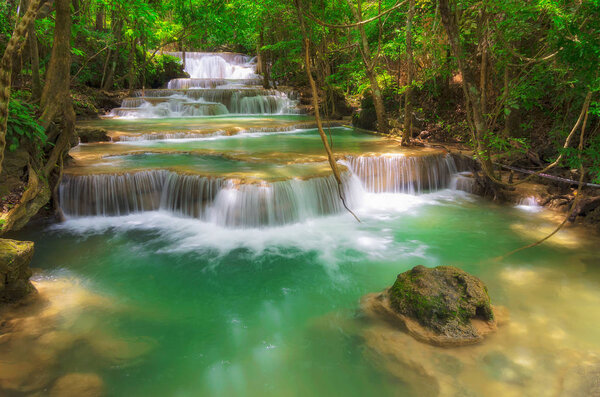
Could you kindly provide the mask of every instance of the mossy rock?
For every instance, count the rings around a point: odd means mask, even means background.
[[[374,104],[372,96],[369,94],[362,99],[361,103],[361,107],[360,111],[353,116],[352,120],[352,124],[357,127],[373,131],[377,131],[377,118]]]
[[[23,298],[35,290],[29,279],[32,274],[31,268],[29,267],[34,251],[34,243],[32,242],[11,240],[7,239],[0,239],[0,302],[13,302]]]
[[[481,280],[453,266],[440,266],[433,268],[427,268],[423,266],[417,266],[411,270],[399,275],[389,292],[392,308],[402,314],[415,319],[422,325],[440,334],[454,337],[471,336],[475,335],[475,331],[471,325],[470,320],[476,318],[485,321],[494,321],[493,313],[487,289]]]
[[[377,294],[369,294],[363,297],[361,305],[364,312],[371,317],[380,318],[396,325],[420,341],[439,346],[457,346],[478,343],[487,335],[497,329],[497,323],[494,312],[500,310],[504,321],[508,314],[502,309],[492,307],[486,286],[480,279],[452,266],[440,266],[433,268],[427,268],[423,266],[416,267],[399,275],[393,286]]]

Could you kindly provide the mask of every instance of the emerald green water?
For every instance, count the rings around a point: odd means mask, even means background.
[[[103,172],[119,172],[130,169],[173,169],[205,175],[236,177],[249,177],[267,181],[291,178],[303,178],[312,176],[319,173],[323,173],[324,164],[320,163],[292,164],[280,164],[269,162],[252,162],[236,160],[214,155],[199,155],[175,153],[143,153],[131,155],[111,156],[103,158],[102,168]]]
[[[58,365],[40,369],[60,373],[93,371],[102,377],[111,396],[283,396],[378,395],[419,396],[419,384],[406,385],[388,374],[368,355],[366,342],[361,336],[370,323],[360,318],[358,307],[360,296],[387,288],[399,273],[419,264],[430,266],[451,263],[485,280],[494,304],[507,306],[512,324],[500,329],[498,339],[491,339],[473,359],[452,372],[468,373],[482,371],[483,375],[461,383],[471,395],[555,395],[555,381],[563,365],[577,363],[569,352],[600,352],[600,267],[596,237],[581,238],[568,229],[557,240],[497,262],[490,259],[527,243],[553,224],[541,213],[494,205],[450,190],[420,196],[398,195],[372,195],[356,212],[362,221],[360,225],[347,214],[310,220],[300,224],[256,230],[225,229],[193,219],[182,219],[161,212],[110,218],[82,218],[47,227],[31,228],[12,237],[36,241],[35,267],[40,268],[37,278],[39,287],[64,280],[107,298],[101,305],[88,305],[61,314],[57,327],[78,336],[82,330],[124,342],[117,350],[145,350],[139,354],[121,353],[119,360],[78,343],[60,354]],[[449,370],[439,367],[440,376]]]
[[[445,190],[422,195],[364,193],[358,186],[353,209],[361,223],[347,213],[312,218],[284,226],[263,225],[259,228],[227,228],[195,218],[186,218],[164,211],[150,211],[112,217],[73,217],[62,223],[32,226],[8,237],[35,241],[35,283],[44,302],[38,313],[25,316],[21,330],[0,341],[0,394],[21,396],[30,391],[46,392],[58,377],[74,372],[95,373],[103,380],[107,396],[410,396],[422,396],[434,383],[449,396],[573,396],[564,388],[580,381],[582,363],[600,363],[600,238],[588,231],[565,229],[541,246],[498,260],[493,259],[546,235],[558,220],[546,210],[495,205],[459,191]],[[267,181],[309,176],[324,172],[322,145],[316,129],[175,140],[158,140],[80,145],[70,152],[75,159],[65,173],[126,173],[133,170],[168,169],[177,172],[252,177]],[[433,348],[410,339],[390,339],[389,335],[404,335],[365,318],[360,312],[360,297],[392,285],[397,274],[418,265],[434,266],[455,265],[481,278],[487,284],[493,304],[507,307],[511,319],[479,346],[450,349]],[[156,132],[258,128],[310,120],[303,116],[233,117],[185,119],[103,120],[86,124],[133,135]],[[402,151],[393,142],[343,127],[331,130],[334,152],[423,155],[433,150]],[[229,207],[236,211],[261,211],[269,202],[232,187],[220,196],[220,203],[239,199],[244,205]],[[321,199],[331,196],[291,184],[284,194]],[[111,178],[104,178],[103,185],[93,185],[106,201],[112,198]]]
[[[294,161],[312,156],[324,157],[323,144],[316,128],[286,132],[246,133],[230,136],[215,136],[192,139],[175,139],[134,141],[128,142],[87,144],[76,147],[71,153],[76,156],[84,156],[90,154],[106,155],[128,152],[195,152],[200,153],[223,154],[273,162],[285,162]],[[337,127],[326,130],[333,150],[339,153],[363,153],[372,151],[401,150],[395,144],[392,148],[391,141],[372,135],[366,134],[350,128]]]
[[[225,116],[209,116],[186,118],[117,119],[110,119],[94,120],[79,122],[79,125],[87,127],[99,127],[111,131],[122,131],[132,133],[165,132],[182,131],[196,131],[221,129],[225,130],[232,127],[247,128],[259,128],[279,125],[283,123],[311,121],[313,117],[305,115],[261,115],[251,116],[245,115],[241,116],[231,115]]]

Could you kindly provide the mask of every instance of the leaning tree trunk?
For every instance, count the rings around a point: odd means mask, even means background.
[[[404,130],[402,134],[401,143],[403,145],[409,145],[412,135],[413,119],[412,115],[413,111],[412,87],[414,75],[414,66],[412,46],[412,25],[415,6],[415,0],[410,0],[409,11],[407,16],[406,39],[407,71],[407,88],[405,94]]]
[[[40,7],[46,0],[32,0],[25,14],[15,28],[6,48],[0,63],[0,174],[2,170],[2,165],[4,158],[4,152],[6,144],[6,138],[8,115],[8,106],[10,98],[12,74],[13,60],[19,50],[22,38],[24,39],[29,29],[33,24],[37,16],[37,13]]]

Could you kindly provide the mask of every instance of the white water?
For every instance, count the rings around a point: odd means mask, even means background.
[[[170,243],[164,252],[193,252],[205,249],[215,250],[224,254],[240,248],[246,248],[259,255],[265,252],[287,247],[296,247],[305,252],[316,252],[323,261],[335,268],[346,256],[339,253],[349,250],[357,251],[369,258],[376,259],[380,257],[395,258],[411,256],[429,260],[435,265],[435,258],[426,256],[427,245],[417,240],[406,241],[400,245],[394,242],[394,229],[381,227],[382,222],[401,222],[405,215],[417,216],[429,206],[446,205],[457,205],[474,199],[465,193],[446,189],[437,192],[422,195],[398,194],[377,194],[364,192],[359,202],[355,203],[353,209],[362,222],[357,222],[346,210],[333,215],[305,219],[299,222],[265,228],[251,227],[230,227],[217,224],[210,221],[181,217],[167,211],[155,211],[118,216],[69,218],[66,222],[52,226],[58,230],[67,230],[80,235],[102,233],[111,230],[122,232],[137,230],[152,230],[160,233],[156,238]]]
[[[453,175],[457,173],[456,166],[453,159],[450,155],[417,156],[407,156],[400,154],[396,155],[368,156],[348,156],[348,165],[362,181],[366,190],[376,193],[382,192],[405,193],[420,193],[426,190],[437,190],[449,187]]]
[[[182,216],[200,219],[217,225],[248,228],[283,225],[343,212],[344,208],[333,175],[311,178],[307,180],[293,179],[268,183],[242,183],[238,181],[195,175],[182,175],[166,170],[156,170],[119,174],[102,174],[77,176],[65,175],[59,189],[60,206],[67,217],[128,215],[134,213],[161,210]],[[344,173],[343,196],[350,209],[359,208],[364,205],[366,193],[379,193],[368,197],[371,203],[379,196],[379,207],[387,208],[389,193],[408,193],[413,195],[448,188],[456,169],[451,156],[432,155],[415,157],[348,157],[347,164],[349,171]]]
[[[135,213],[162,210],[181,216],[200,219],[219,225],[234,227],[249,227],[274,226],[341,212],[343,207],[338,195],[337,184],[333,176],[311,178],[307,180],[292,179],[278,182],[257,184],[240,184],[233,180],[191,175],[181,175],[164,170],[119,174],[107,174],[76,176],[65,176],[59,190],[59,198],[63,212],[69,217],[96,216],[120,216]],[[353,175],[346,173],[343,193],[349,206],[359,202],[363,192],[360,182]]]
[[[185,72],[189,74],[191,79],[243,79],[248,80],[261,78],[255,72],[256,67],[254,58],[246,55],[230,53],[185,52],[185,58],[184,67]],[[183,53],[179,52],[173,52],[168,54],[179,58],[183,61]]]
[[[137,91],[134,98],[125,98],[120,107],[112,110],[106,117],[133,119],[183,117],[197,117],[230,114],[298,114],[298,100],[290,94],[276,90],[266,90],[260,87],[262,80],[256,72],[255,59],[242,54],[220,53],[185,52],[185,63],[183,53],[169,53],[181,59],[190,78],[180,78],[169,81],[167,89]]]

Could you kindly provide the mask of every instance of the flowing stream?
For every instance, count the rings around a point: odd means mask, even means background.
[[[253,58],[237,54],[185,53],[185,67],[191,78],[171,81],[168,89],[147,91],[126,100],[105,119],[85,124],[107,129],[113,142],[81,144],[71,151],[74,161],[67,169],[58,194],[67,221],[57,224],[32,226],[12,237],[36,241],[35,284],[49,303],[27,322],[28,332],[0,345],[0,395],[16,395],[49,388],[55,378],[74,371],[99,374],[109,396],[363,396],[367,395],[422,396],[435,381],[447,395],[492,396],[573,396],[586,381],[581,365],[600,363],[600,265],[597,236],[574,229],[565,230],[543,245],[497,262],[494,258],[543,236],[556,225],[557,216],[526,201],[515,207],[495,205],[464,192],[462,169],[453,157],[437,149],[401,149],[396,142],[339,125],[329,131],[344,178],[343,194],[361,223],[344,210],[311,117],[299,114],[294,92],[260,89]],[[364,294],[379,291],[392,284],[397,274],[418,265],[453,264],[483,279],[495,304],[507,307],[511,320],[479,347],[435,350],[413,341],[405,346],[411,363],[386,359],[372,324],[360,315],[359,300]],[[398,372],[420,373],[411,379],[395,377]],[[33,387],[31,377],[44,386]]]

